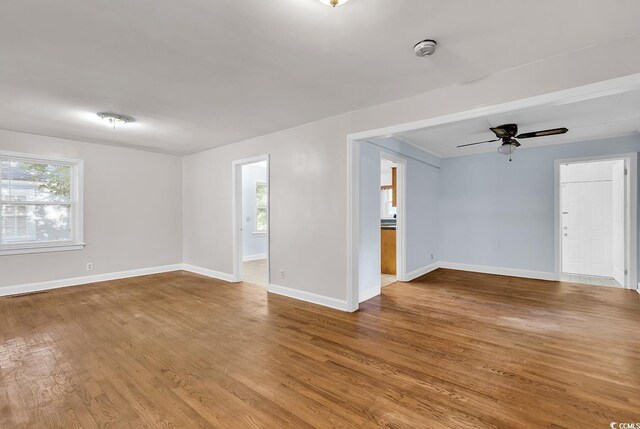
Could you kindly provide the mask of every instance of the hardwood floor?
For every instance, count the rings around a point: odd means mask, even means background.
[[[243,279],[246,283],[250,283],[259,286],[268,287],[269,280],[268,265],[268,261],[265,257],[265,259],[256,260],[243,262]]]
[[[640,422],[640,294],[627,290],[438,270],[410,284],[398,283],[384,288],[382,295],[362,304],[360,313],[348,314],[266,293],[263,288],[247,284],[232,285],[185,272],[178,272],[95,284],[0,300],[0,428],[157,428],[161,427],[296,428],[608,428],[611,422]]]

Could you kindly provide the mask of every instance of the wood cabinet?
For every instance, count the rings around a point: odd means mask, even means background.
[[[396,275],[396,229],[381,229],[381,270],[383,274],[389,274]]]

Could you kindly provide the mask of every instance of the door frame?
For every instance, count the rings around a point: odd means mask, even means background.
[[[396,207],[397,211],[396,224],[396,277],[397,281],[405,281],[406,279],[406,193],[406,176],[407,162],[405,158],[391,153],[382,149],[380,152],[380,161],[385,160],[390,161],[396,164]],[[380,194],[380,201],[379,208],[381,205],[382,197]],[[378,240],[381,240],[379,233]],[[381,242],[379,247],[381,248]]]
[[[554,248],[555,252],[554,273],[557,280],[561,280],[562,270],[561,209],[561,180],[560,165],[567,164],[614,160],[624,160],[627,171],[625,187],[625,266],[627,273],[624,289],[638,290],[637,263],[637,153],[624,153],[622,154],[612,154],[566,159],[559,159],[554,161]]]
[[[243,272],[242,268],[243,258],[243,230],[242,195],[242,166],[262,161],[266,161],[267,206],[267,265],[268,273],[267,284],[271,284],[270,253],[270,245],[271,225],[270,221],[271,201],[270,174],[270,153],[258,156],[232,161],[232,216],[233,250],[233,269],[232,282],[241,282],[243,278]]]

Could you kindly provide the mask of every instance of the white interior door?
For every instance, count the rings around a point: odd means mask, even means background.
[[[613,237],[612,232],[612,181],[594,181],[588,182],[562,183],[562,266],[563,272],[568,273],[608,277],[613,275],[612,258]]]
[[[615,163],[613,167],[612,182],[612,276],[620,285],[625,286],[625,181],[625,161],[621,160]]]

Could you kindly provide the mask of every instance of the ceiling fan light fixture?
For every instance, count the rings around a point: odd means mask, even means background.
[[[506,142],[499,146],[497,150],[500,154],[507,156],[509,156],[509,160],[511,161],[511,157],[512,155],[516,150],[518,146],[515,144],[511,142]]]
[[[334,7],[339,6],[344,4],[349,0],[318,0],[322,3],[328,6]]]

